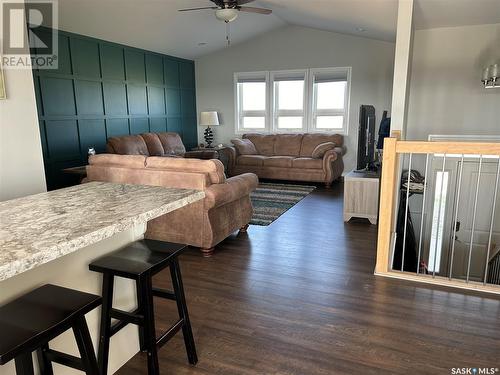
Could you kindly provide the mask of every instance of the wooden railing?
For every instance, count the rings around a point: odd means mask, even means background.
[[[475,155],[479,157],[487,156],[500,157],[500,143],[452,142],[400,141],[394,134],[391,138],[386,138],[384,144],[381,183],[377,253],[375,272],[376,275],[398,278],[422,282],[469,289],[480,290],[500,294],[500,286],[487,284],[486,282],[472,282],[443,277],[432,277],[422,274],[392,270],[391,257],[394,248],[398,199],[400,186],[402,158],[403,155],[447,155]]]

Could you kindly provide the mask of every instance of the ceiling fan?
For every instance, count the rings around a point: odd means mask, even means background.
[[[243,6],[243,5],[254,1],[256,0],[210,0],[217,6],[202,7],[196,8],[182,9],[178,11],[183,12],[187,11],[210,10],[215,10],[215,14],[216,18],[227,23],[234,21],[238,16],[238,12],[246,12],[262,14],[267,15],[272,13],[272,10],[262,8]]]

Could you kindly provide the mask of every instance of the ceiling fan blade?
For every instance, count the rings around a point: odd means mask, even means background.
[[[254,0],[237,0],[238,5],[242,5],[252,2],[256,1]]]
[[[239,5],[238,10],[245,12],[248,12],[261,14],[265,14],[267,15],[272,13],[272,10],[268,9],[251,7],[241,6],[240,7]]]
[[[204,10],[210,9],[212,10],[216,10],[220,8],[215,6],[213,7],[203,7],[197,8],[181,9],[177,11],[182,12],[191,11]]]

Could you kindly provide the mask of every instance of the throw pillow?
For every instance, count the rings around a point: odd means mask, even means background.
[[[232,139],[231,141],[237,150],[240,155],[257,155],[258,153],[256,149],[254,144],[248,139]]]
[[[326,142],[320,144],[316,146],[312,153],[312,158],[319,159],[323,158],[326,152],[335,148],[335,146],[336,146],[334,142]]]

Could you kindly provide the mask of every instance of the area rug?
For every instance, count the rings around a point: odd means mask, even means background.
[[[255,225],[266,226],[270,224],[277,219],[284,213],[291,208],[314,190],[317,188],[314,186],[296,185],[286,184],[260,183],[257,189],[251,195],[251,199],[254,209],[254,213],[250,223]]]

